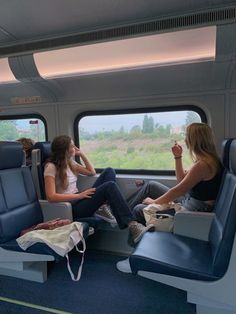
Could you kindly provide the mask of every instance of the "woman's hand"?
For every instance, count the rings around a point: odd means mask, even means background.
[[[77,172],[83,175],[87,175],[92,176],[96,175],[96,172],[93,165],[89,160],[85,154],[82,150],[74,145],[73,147],[75,156],[79,156],[82,159],[83,163],[84,164],[81,164],[77,163]]]
[[[182,154],[183,150],[181,146],[177,144],[177,141],[175,144],[171,149],[172,149],[172,154],[173,152],[174,157],[178,157],[182,156]]]
[[[151,198],[148,197],[144,199],[142,203],[146,205],[149,205],[155,203],[155,200]]]
[[[78,199],[91,198],[94,193],[95,193],[96,189],[97,188],[90,188],[78,194],[76,195],[78,195]]]
[[[81,149],[74,145],[75,155],[76,156],[80,156],[81,158],[84,154],[81,150]]]

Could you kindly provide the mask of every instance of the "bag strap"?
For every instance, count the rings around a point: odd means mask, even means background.
[[[76,243],[75,247],[77,252],[82,253],[82,256],[79,268],[77,274],[76,278],[74,274],[72,271],[70,264],[69,256],[68,253],[65,255],[67,260],[67,267],[70,274],[72,280],[75,281],[79,281],[80,277],[81,277],[82,269],[84,261],[84,254],[86,249],[86,245],[85,240],[81,234],[79,230],[77,230],[81,239],[80,243],[82,243],[83,249],[81,250],[78,249],[78,245]],[[72,235],[71,238],[75,244],[75,240]]]

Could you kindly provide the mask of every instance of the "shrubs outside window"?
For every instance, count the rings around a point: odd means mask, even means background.
[[[38,117],[31,116],[33,117],[22,118],[20,117],[12,117],[8,118],[4,117],[5,118],[0,119],[0,140],[3,141],[14,141],[18,139],[23,137],[30,138],[35,142],[40,141],[45,141],[46,139],[46,129],[45,122],[41,119]]]
[[[202,122],[200,114],[192,110],[180,110],[175,111],[117,114],[98,114],[83,116],[78,122],[78,132],[80,148],[86,153],[96,168],[104,168],[109,166],[119,170],[174,170],[174,160],[171,152],[171,148],[176,140],[184,149],[184,163],[186,167],[192,163],[187,153],[185,142],[185,132],[186,126],[193,122]]]

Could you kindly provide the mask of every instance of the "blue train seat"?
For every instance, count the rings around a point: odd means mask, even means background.
[[[37,142],[34,146],[31,157],[32,161],[31,169],[32,175],[33,180],[37,195],[41,205],[45,207],[44,216],[44,220],[49,220],[54,217],[54,213],[51,209],[53,203],[47,202],[44,185],[44,174],[43,176],[44,169],[44,165],[46,161],[49,157],[51,152],[51,142]],[[72,208],[70,202],[61,202],[57,204],[58,215],[62,218],[66,218],[73,219],[72,214]]]
[[[45,162],[49,157],[51,153],[51,143],[47,141],[43,142],[36,142],[34,146],[34,148],[32,152],[32,171],[33,179],[35,183],[36,189],[37,194],[39,199],[46,199],[44,184],[44,180],[43,171]]]
[[[59,260],[59,256],[46,245],[39,243],[32,246],[26,252],[20,249],[15,239],[19,236],[21,231],[30,227],[43,221],[43,209],[39,202],[35,190],[30,169],[28,166],[22,166],[24,155],[22,145],[17,142],[0,142],[0,274],[36,281],[43,282],[47,279],[47,261]],[[59,217],[58,215],[57,204],[53,204],[55,214],[53,218]],[[88,225],[84,223],[84,236],[88,235]]]
[[[235,283],[236,279],[235,267],[236,261],[236,239],[235,235],[236,227],[236,138],[229,143],[227,150],[229,152],[224,154],[224,164],[226,168],[221,187],[215,206],[215,212],[209,234],[208,241],[205,241],[171,233],[158,232],[152,233],[146,233],[130,258],[130,265],[133,273],[137,273],[142,276],[176,287],[187,291],[188,301],[197,305],[197,314],[201,313],[205,313],[209,314],[214,313],[236,313]]]

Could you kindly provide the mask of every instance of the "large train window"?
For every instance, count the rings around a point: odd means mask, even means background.
[[[159,109],[158,112],[151,109],[144,112],[135,112],[129,111],[125,113],[116,112],[110,113],[101,112],[84,114],[76,118],[75,127],[75,140],[80,147],[88,156],[96,168],[104,168],[110,166],[121,172],[150,171],[161,171],[166,172],[174,170],[174,160],[171,152],[171,148],[175,141],[182,145],[186,153],[184,155],[184,164],[187,166],[191,164],[191,160],[186,151],[185,142],[185,130],[187,125],[193,122],[207,121],[205,115],[199,108],[187,106],[183,109],[179,108],[175,109],[171,108],[167,108]]]
[[[46,141],[47,137],[46,121],[40,116],[34,115],[26,116],[8,116],[0,117],[0,141],[13,141],[18,139],[22,137],[30,138],[36,142],[39,141]]]

